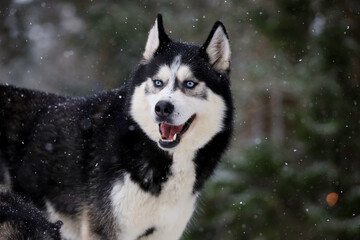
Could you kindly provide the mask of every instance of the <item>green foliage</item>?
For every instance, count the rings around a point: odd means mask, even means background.
[[[150,15],[145,13],[137,14],[130,14],[141,11],[137,3],[133,1],[123,1],[121,4],[109,2],[100,2],[93,5],[88,5],[82,6],[81,16],[87,24],[87,32],[78,39],[79,48],[85,53],[96,50],[96,54],[100,57],[98,60],[101,64],[97,68],[101,75],[106,89],[111,89],[118,86],[129,78],[131,73],[134,69],[141,57],[141,52],[145,43],[148,29],[154,21],[154,15]],[[134,68],[128,67],[133,65]]]
[[[251,15],[257,28],[263,33],[268,36],[276,48],[284,49],[291,52],[294,61],[300,58],[304,55],[308,38],[307,34],[304,34],[309,28],[314,13],[310,6],[312,1],[306,0],[294,0],[290,1],[282,0],[276,0],[272,2],[273,6],[271,8],[267,9],[260,8],[252,11]]]

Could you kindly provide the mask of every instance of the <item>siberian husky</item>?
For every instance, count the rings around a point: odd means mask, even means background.
[[[117,89],[100,93],[90,97],[67,97],[19,88],[5,84],[0,86],[0,179],[2,186],[0,197],[0,228],[5,240],[13,231],[27,239],[40,237],[33,232],[40,230],[44,232],[44,239],[57,239],[56,231],[60,231],[62,239],[73,240],[105,239],[130,240],[179,240],[196,207],[198,197],[205,181],[210,177],[227,147],[231,138],[233,121],[233,106],[229,77],[231,52],[227,33],[222,22],[216,22],[204,44],[198,45],[174,41],[167,36],[162,23],[162,18],[159,14],[154,25],[150,30],[141,62],[128,83]]]

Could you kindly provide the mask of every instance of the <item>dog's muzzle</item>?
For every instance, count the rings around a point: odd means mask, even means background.
[[[178,125],[172,125],[171,116],[174,111],[174,105],[167,101],[159,101],[155,106],[155,112],[157,116],[159,122],[159,130],[161,137],[159,140],[159,145],[163,148],[173,148],[179,144],[181,140],[181,136],[188,130],[196,115],[192,115],[184,124]]]

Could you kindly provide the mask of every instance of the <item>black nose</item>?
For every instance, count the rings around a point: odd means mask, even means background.
[[[155,106],[155,110],[156,114],[160,117],[166,117],[170,115],[173,111],[174,109],[174,105],[167,101],[159,101]]]

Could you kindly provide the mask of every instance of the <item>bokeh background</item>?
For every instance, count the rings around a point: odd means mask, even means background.
[[[203,192],[198,210],[183,239],[228,240],[248,239],[263,240],[302,239],[351,240],[360,239],[360,0],[243,0],[152,1],[140,0],[56,0],[0,0],[0,82],[62,94],[82,96],[106,89],[116,88],[128,79],[140,60],[148,32],[158,12],[163,14],[165,27],[172,38],[203,44],[215,20],[222,20],[227,28],[231,40],[232,56],[232,85],[236,107],[235,131],[231,147],[214,175]]]

